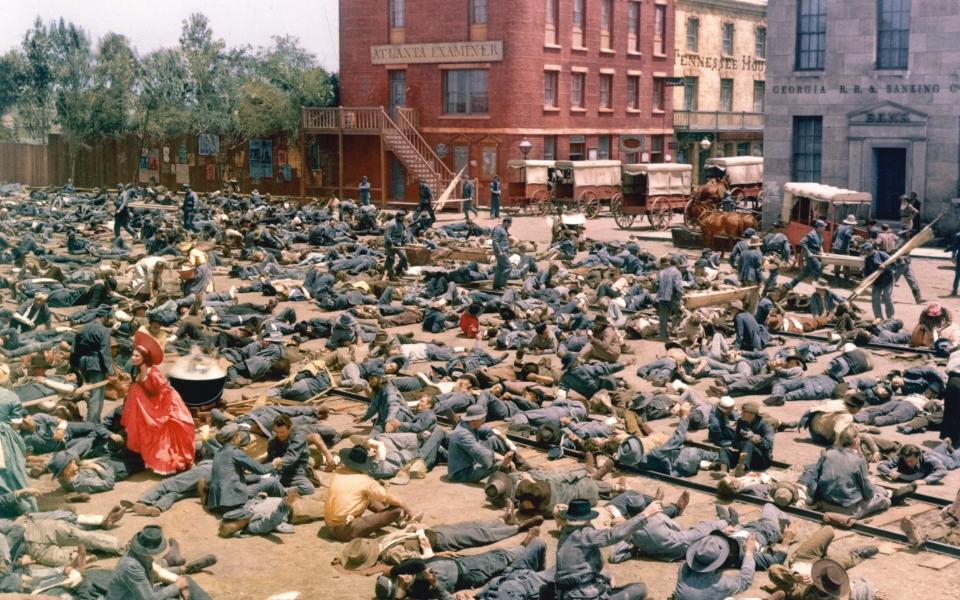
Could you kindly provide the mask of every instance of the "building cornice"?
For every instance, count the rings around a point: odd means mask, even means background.
[[[677,0],[676,5],[678,9],[688,8],[694,10],[701,8],[708,8],[720,11],[736,11],[765,17],[767,13],[767,6],[766,2],[760,3],[750,0]]]

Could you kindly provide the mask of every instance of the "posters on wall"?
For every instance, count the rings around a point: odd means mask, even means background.
[[[189,166],[186,164],[175,164],[176,172],[176,183],[181,184],[190,183],[189,170]]]
[[[177,162],[181,164],[188,164],[188,154],[187,147],[185,143],[181,143],[178,150],[178,158]]]
[[[166,147],[163,147],[163,162],[168,163],[170,162],[170,149],[168,146],[164,146]]]
[[[216,163],[210,163],[206,165],[206,177],[207,181],[216,181]]]
[[[158,181],[160,175],[159,171],[160,161],[160,149],[145,149],[142,150],[139,162],[138,176],[139,182],[149,182],[151,178]]]
[[[198,154],[202,156],[216,156],[219,152],[219,136],[212,134],[198,134]]]
[[[249,143],[248,163],[249,175],[250,179],[267,178],[271,178],[273,175],[272,164],[273,166],[273,153],[272,140],[263,140],[251,139]]]

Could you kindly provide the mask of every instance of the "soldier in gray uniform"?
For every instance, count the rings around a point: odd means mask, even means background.
[[[555,583],[557,600],[604,598],[611,600],[641,600],[646,597],[646,586],[641,582],[614,588],[609,577],[602,573],[603,560],[600,549],[622,541],[647,524],[647,520],[661,511],[660,503],[653,502],[639,514],[612,528],[600,530],[593,528],[590,522],[600,514],[592,509],[588,499],[573,499],[561,517],[568,523],[560,533],[557,551]]]
[[[386,256],[384,271],[386,277],[392,280],[396,279],[398,274],[405,272],[408,266],[406,254],[404,247],[405,243],[405,230],[404,225],[405,211],[401,209],[395,214],[395,219],[386,226],[384,233],[384,249]],[[395,262],[397,262],[396,271],[394,269]]]
[[[510,252],[510,243],[508,231],[512,223],[512,218],[508,215],[502,219],[501,223],[495,227],[491,235],[493,252],[495,257],[496,262],[494,274],[493,289],[497,290],[502,289],[506,285],[508,276],[510,272],[509,254]]]

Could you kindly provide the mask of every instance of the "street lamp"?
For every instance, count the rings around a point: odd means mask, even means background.
[[[532,148],[531,142],[525,136],[519,144],[519,148],[525,160]]]
[[[700,143],[699,144],[702,150],[706,152],[710,150],[712,143],[709,138],[705,137],[700,141]]]

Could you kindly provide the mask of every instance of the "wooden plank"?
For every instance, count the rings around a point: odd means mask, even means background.
[[[821,262],[825,265],[832,265],[844,267],[847,267],[853,270],[862,270],[864,257],[845,255],[824,253],[821,258]]]
[[[454,178],[443,193],[435,203],[434,207],[436,211],[442,210],[445,204],[460,181],[467,166],[464,166],[461,170]]]
[[[737,300],[741,300],[759,291],[758,286],[751,286],[749,287],[690,294],[683,297],[683,301],[687,309],[691,309],[728,304],[732,301]]]
[[[848,302],[860,295],[869,288],[885,269],[893,266],[900,257],[907,255],[913,250],[934,239],[933,226],[947,213],[944,211],[914,237],[909,240],[887,260],[882,264],[880,268],[862,281],[851,293],[847,298]]]

